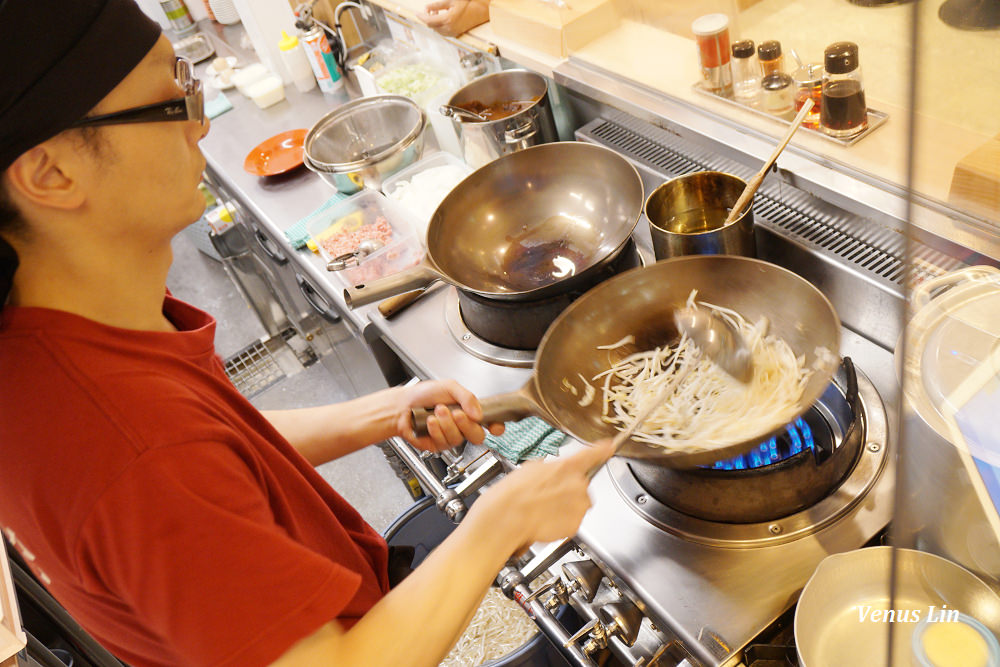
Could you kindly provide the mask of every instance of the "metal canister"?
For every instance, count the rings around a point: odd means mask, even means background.
[[[160,5],[167,18],[170,23],[171,27],[178,36],[182,36],[190,34],[194,32],[196,27],[188,9],[182,0],[160,0]]]
[[[331,93],[340,89],[344,85],[329,43],[321,27],[317,24],[313,24],[313,26],[299,36],[300,43],[306,51],[310,63],[322,93]]]

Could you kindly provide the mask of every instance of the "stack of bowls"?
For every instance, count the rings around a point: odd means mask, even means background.
[[[377,95],[353,100],[324,115],[307,133],[303,148],[305,165],[325,181],[345,194],[352,194],[364,188],[379,189],[384,179],[416,161],[423,150],[426,115],[419,105],[406,97],[395,95]]]

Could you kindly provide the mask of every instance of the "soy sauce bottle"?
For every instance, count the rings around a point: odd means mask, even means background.
[[[820,118],[821,129],[827,134],[836,137],[847,137],[855,135],[867,128],[867,109],[858,55],[858,45],[852,42],[844,41],[829,45],[824,51],[824,70]]]

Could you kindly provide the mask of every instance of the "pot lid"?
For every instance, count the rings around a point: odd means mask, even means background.
[[[1000,432],[995,428],[997,412],[1000,408],[1000,272],[990,267],[970,267],[928,282],[915,290],[913,300],[915,312],[906,333],[908,344],[903,391],[920,416],[944,438],[955,444],[966,444],[972,455],[995,466],[1000,465]],[[933,296],[933,290],[947,288]]]

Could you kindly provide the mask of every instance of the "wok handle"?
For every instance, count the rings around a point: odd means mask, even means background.
[[[519,391],[485,398],[480,401],[483,412],[482,424],[500,423],[510,421],[515,421],[534,414],[540,416],[536,403]],[[419,437],[427,436],[427,418],[433,414],[433,409],[423,408],[413,408],[411,412],[414,430]],[[448,405],[449,409],[454,410],[461,409],[460,405]]]
[[[421,297],[426,291],[426,289],[418,289],[394,296],[384,300],[379,304],[378,309],[381,314],[386,318],[390,318],[407,307]]]
[[[383,299],[414,290],[426,288],[441,277],[439,273],[425,264],[421,264],[386,277],[367,283],[349,287],[344,290],[344,297],[347,307],[353,308],[369,304]]]

